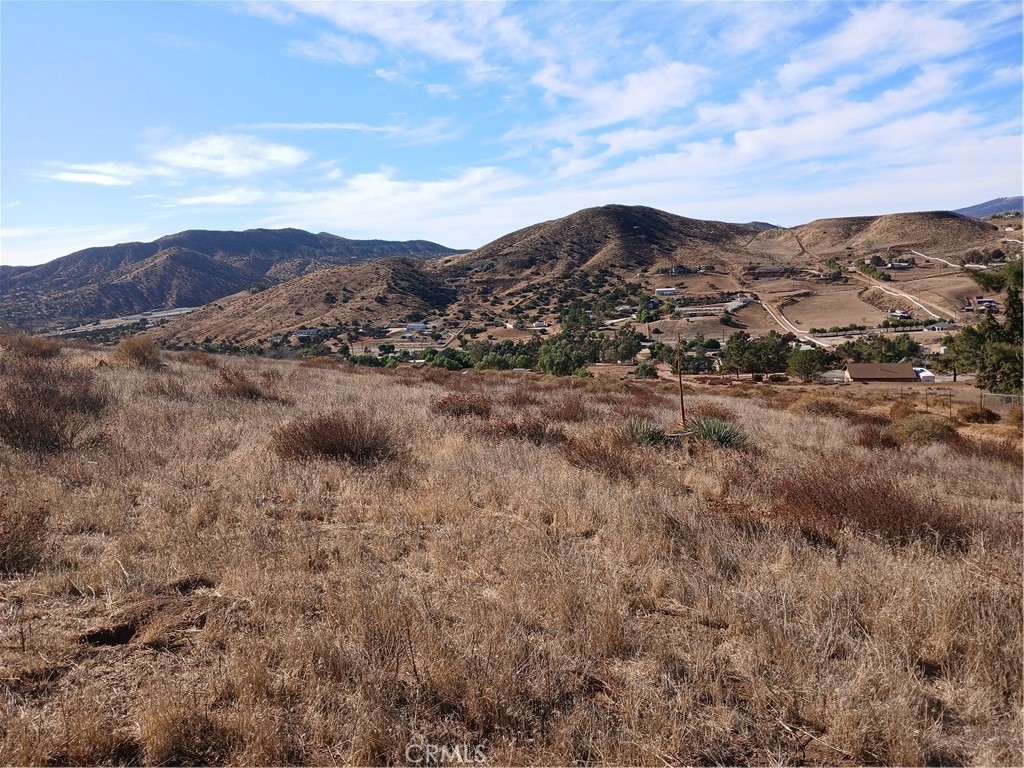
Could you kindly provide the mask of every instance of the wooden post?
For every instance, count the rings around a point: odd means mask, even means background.
[[[685,412],[684,397],[682,381],[681,356],[681,338],[677,333],[676,363],[678,379],[679,395],[681,418],[681,423],[685,426]]]

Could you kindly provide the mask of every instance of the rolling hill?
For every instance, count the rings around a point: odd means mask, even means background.
[[[352,240],[325,233],[314,234],[296,229],[269,230],[256,229],[239,232],[193,230],[170,235],[148,243],[138,242],[86,249],[35,267],[0,267],[0,320],[31,330],[81,324],[107,317],[136,313],[151,309],[201,305],[251,287],[264,287],[297,278],[326,267],[364,262],[398,256],[427,259],[459,252],[428,241]]]
[[[245,293],[167,323],[158,333],[163,340],[179,343],[215,339],[252,342],[304,324],[355,325],[397,323],[457,316],[499,320],[517,316],[556,318],[561,310],[573,302],[617,304],[647,289],[654,276],[680,272],[691,273],[710,265],[713,276],[701,278],[711,291],[739,289],[736,280],[749,265],[768,264],[816,268],[826,259],[840,254],[860,257],[892,247],[922,249],[933,255],[952,256],[999,239],[996,226],[950,212],[927,212],[819,220],[789,229],[760,224],[738,224],[690,219],[647,207],[610,205],[589,209],[513,232],[475,250],[430,260],[399,260],[331,268],[253,294]],[[337,297],[337,303],[325,303],[327,293]]]
[[[1024,197],[1020,196],[1014,197],[1003,197],[990,200],[980,204],[964,208],[958,209],[954,212],[967,216],[978,218],[985,218],[1000,213],[1008,211],[1014,211],[1024,216]]]

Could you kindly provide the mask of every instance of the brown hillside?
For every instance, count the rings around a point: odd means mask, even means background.
[[[200,342],[207,338],[232,340],[243,344],[283,334],[303,326],[402,323],[420,319],[432,310],[443,309],[451,302],[454,292],[435,276],[423,273],[421,263],[411,259],[389,259],[383,261],[321,269],[307,275],[256,293],[243,292],[208,305],[188,315],[177,318],[159,329],[156,334],[162,341],[180,344]]]
[[[877,216],[817,220],[793,229],[808,252],[821,253],[842,250],[849,246],[859,251],[870,251],[890,247],[921,248],[943,253],[963,249],[989,241],[998,229],[993,225],[951,212],[921,212]]]
[[[723,251],[735,250],[759,232],[756,226],[690,219],[643,206],[610,205],[586,209],[560,219],[539,224],[514,232],[474,251],[441,260],[437,265],[452,277],[491,272],[521,277],[567,277],[577,269],[595,270],[606,267],[634,270],[643,267],[669,266],[676,263],[694,265]]]

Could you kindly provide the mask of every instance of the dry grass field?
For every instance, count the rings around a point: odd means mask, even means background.
[[[1022,764],[1022,492],[1019,412],[985,431],[908,402],[767,385],[704,386],[687,394],[689,434],[674,438],[678,401],[670,383],[408,370],[385,371],[181,353],[154,360],[144,350],[45,349],[46,344],[0,350],[0,764],[425,764],[426,744],[498,764],[1018,765]]]

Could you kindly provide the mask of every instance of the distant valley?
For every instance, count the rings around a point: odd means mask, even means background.
[[[237,232],[189,231],[154,241],[88,249],[36,267],[0,267],[0,321],[32,331],[52,330],[155,309],[196,306],[201,309],[166,321],[152,331],[166,343],[227,342],[240,345],[260,344],[304,326],[372,329],[418,322],[524,327],[554,323],[569,305],[612,317],[613,309],[663,287],[678,288],[680,308],[757,290],[787,304],[815,294],[836,294],[838,311],[866,306],[868,313],[888,307],[887,298],[850,278],[864,278],[850,266],[859,259],[882,263],[916,253],[939,258],[897,278],[916,281],[950,317],[967,285],[955,264],[969,251],[996,253],[1006,238],[1019,239],[1020,216],[992,223],[951,211],[824,219],[788,229],[759,222],[739,224],[691,219],[644,206],[607,205],[527,227],[466,253],[428,242],[361,241],[291,229]],[[1001,198],[974,208],[1007,206],[1010,211],[1020,198]],[[836,268],[840,265],[851,274],[836,284]]]

